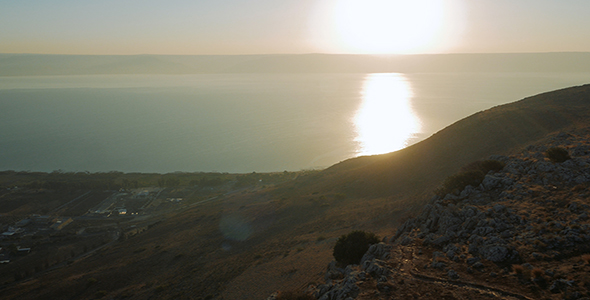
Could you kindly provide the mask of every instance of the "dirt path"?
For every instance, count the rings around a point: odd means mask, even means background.
[[[492,296],[498,299],[514,299],[533,300],[533,299],[523,295],[507,291],[500,289],[487,286],[479,284],[471,283],[455,280],[448,280],[420,274],[415,273],[410,271],[410,275],[415,279],[432,283],[444,285],[450,285],[463,288],[468,289],[474,290],[480,293]]]
[[[454,287],[473,291],[483,295],[489,296],[498,299],[510,299],[533,300],[535,299],[516,293],[497,288],[475,283],[466,282],[458,280],[451,280],[432,276],[419,273],[414,262],[417,258],[414,254],[412,248],[407,252],[402,250],[397,254],[404,258],[402,259],[400,265],[399,272],[406,275],[405,278],[437,285],[447,288],[451,286]]]

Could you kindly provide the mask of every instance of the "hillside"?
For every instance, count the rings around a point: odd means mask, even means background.
[[[109,225],[119,234],[132,230],[134,234],[110,240],[94,252],[82,255],[75,254],[59,267],[46,270],[32,267],[17,274],[12,281],[3,282],[1,290],[4,299],[49,299],[64,298],[87,299],[263,299],[274,291],[300,289],[313,282],[318,285],[324,281],[325,268],[331,260],[332,248],[338,236],[357,229],[373,231],[382,236],[393,236],[396,228],[408,214],[418,214],[443,180],[467,163],[494,155],[515,155],[531,144],[546,143],[558,132],[575,132],[579,128],[587,127],[590,114],[590,84],[538,95],[513,103],[484,111],[457,122],[424,141],[403,150],[389,154],[348,160],[323,171],[298,174],[296,178],[277,184],[225,191],[212,198],[181,209],[172,209],[151,219],[142,217],[126,219]],[[405,224],[400,231],[400,235],[413,227]],[[486,270],[499,271],[485,261]],[[398,281],[409,274],[397,272]],[[407,234],[415,243],[422,238]],[[427,273],[423,276],[440,277],[438,273]],[[17,193],[36,193],[31,190]],[[423,258],[431,254],[425,250]],[[571,136],[587,136],[577,133]]]
[[[503,168],[497,171],[490,171],[478,186],[468,186],[456,192],[434,197],[418,216],[405,222],[393,236],[384,238],[385,243],[373,245],[365,255],[359,265],[340,266],[330,263],[326,277],[327,283],[316,287],[314,291],[317,299],[379,299],[391,297],[406,299],[487,299],[491,298],[510,299],[587,299],[590,294],[590,220],[590,127],[552,135],[542,142],[528,146],[518,154],[507,156],[492,156],[496,160],[502,162]],[[571,159],[554,161],[546,152],[557,147],[570,153]]]
[[[508,154],[537,141],[542,139],[550,133],[575,127],[586,124],[590,117],[590,84],[533,96],[507,105],[495,107],[475,114],[451,125],[422,142],[396,152],[378,156],[354,158],[328,168],[318,179],[319,186],[332,188],[350,194],[361,196],[415,198],[424,200],[443,178],[455,172],[462,166],[473,161],[497,154]]]

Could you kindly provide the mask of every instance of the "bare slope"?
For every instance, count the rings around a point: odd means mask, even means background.
[[[541,139],[550,133],[567,129],[588,122],[590,115],[590,84],[533,96],[511,104],[496,107],[475,114],[455,123],[422,142],[397,152],[377,156],[361,157],[345,161],[326,170],[317,185],[331,187],[354,195],[389,196],[409,197],[416,196],[427,196],[447,176],[465,164],[496,154],[507,154]]]

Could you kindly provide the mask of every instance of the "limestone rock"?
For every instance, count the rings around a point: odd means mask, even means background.
[[[362,266],[364,262],[370,260],[376,259],[383,260],[390,258],[390,254],[392,249],[392,245],[390,245],[383,243],[377,243],[379,244],[374,244],[370,246],[367,252],[365,253],[361,259],[360,263]]]
[[[447,274],[448,277],[453,280],[459,279],[459,276],[456,271],[455,271],[451,269],[451,270],[448,271]]]

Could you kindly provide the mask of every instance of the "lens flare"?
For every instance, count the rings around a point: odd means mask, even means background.
[[[250,237],[252,233],[252,229],[247,220],[239,215],[235,214],[231,215],[223,216],[220,221],[219,228],[221,232],[227,240],[238,241],[244,241]]]

